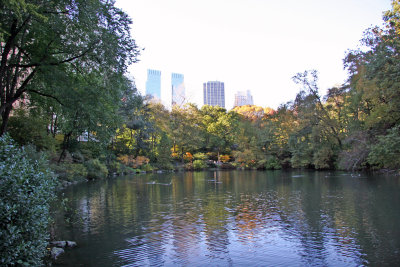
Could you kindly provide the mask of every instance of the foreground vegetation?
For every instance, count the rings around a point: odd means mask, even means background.
[[[350,75],[345,84],[329,89],[326,97],[319,94],[317,71],[307,71],[297,74],[293,79],[301,88],[294,100],[282,105],[276,110],[254,106],[235,107],[231,112],[219,107],[205,106],[199,109],[193,103],[170,110],[139,95],[132,81],[126,77],[126,65],[136,61],[139,50],[129,32],[130,19],[110,1],[33,1],[14,0],[0,2],[0,35],[1,51],[0,74],[0,108],[1,118],[0,135],[4,136],[1,142],[1,192],[11,192],[2,194],[1,218],[2,228],[0,243],[10,247],[4,247],[6,264],[37,264],[38,260],[34,257],[28,260],[27,251],[41,258],[45,235],[46,221],[37,220],[37,211],[47,212],[48,191],[53,189],[52,172],[64,181],[105,178],[109,175],[142,171],[182,169],[198,170],[210,167],[269,169],[293,168],[332,169],[400,169],[400,0],[393,1],[393,9],[384,14],[385,27],[368,29],[362,41],[363,50],[350,51],[343,62]],[[16,146],[5,133],[9,134],[19,146],[29,146],[44,155],[48,160],[46,167],[34,160]],[[17,203],[29,199],[31,214],[22,214]],[[32,242],[25,239],[27,230],[37,233]],[[46,200],[42,206],[34,201],[39,196]],[[22,161],[9,161],[16,154]],[[33,221],[33,230],[23,228]],[[22,218],[25,226],[19,224]]]

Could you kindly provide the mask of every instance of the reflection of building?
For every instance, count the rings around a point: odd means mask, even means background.
[[[223,82],[215,81],[210,81],[208,82],[203,84],[204,105],[208,105],[215,106],[217,105],[224,108],[225,106],[225,95],[224,84]]]
[[[156,99],[161,100],[161,71],[157,70],[148,69],[147,73],[146,90],[146,95],[149,95]]]
[[[182,74],[172,73],[171,77],[172,93],[172,105],[181,105],[184,103],[185,99],[185,92],[184,79],[184,75]]]
[[[246,93],[243,91],[238,91],[235,95],[234,107],[235,106],[252,105],[254,105],[253,98],[249,90],[248,89]]]

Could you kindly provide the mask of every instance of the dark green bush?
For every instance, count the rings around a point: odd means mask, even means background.
[[[369,164],[370,164],[374,167],[380,168],[399,169],[400,167],[400,125],[394,127],[388,131],[387,135],[381,135],[377,137],[377,143],[371,146],[371,150],[369,154],[367,159]]]
[[[55,182],[53,175],[47,170],[44,157],[29,158],[24,149],[17,148],[11,139],[8,135],[0,136],[0,266],[21,265],[25,265],[38,266],[43,265],[42,260],[46,253],[47,241],[49,237],[48,233],[49,213],[49,203],[53,197]]]
[[[87,170],[87,178],[90,179],[101,179],[106,178],[108,174],[108,170],[106,166],[107,165],[102,164],[98,159],[94,159],[87,161],[85,164],[85,166]]]
[[[47,133],[48,122],[43,117],[35,115],[30,114],[24,109],[18,109],[14,111],[14,115],[10,117],[8,125],[8,131],[11,136],[16,143],[24,146],[28,144],[32,144],[40,150],[55,151],[56,146],[56,142],[52,136]]]

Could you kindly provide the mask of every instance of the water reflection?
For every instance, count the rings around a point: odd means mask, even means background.
[[[68,189],[65,193],[73,201],[69,204],[77,211],[78,220],[69,219],[70,223],[58,222],[58,235],[64,239],[73,239],[82,245],[79,249],[67,253],[62,264],[73,266],[116,266],[207,265],[261,265],[286,266],[291,265],[348,266],[371,265],[398,265],[400,261],[400,213],[398,209],[400,202],[399,177],[353,177],[349,174],[317,172],[254,172],[234,171],[230,172],[205,172],[141,175],[79,186]]]

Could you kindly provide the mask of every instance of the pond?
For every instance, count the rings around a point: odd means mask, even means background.
[[[338,172],[272,171],[209,171],[197,172],[134,175],[102,181],[80,184],[63,191],[65,206],[59,213],[55,225],[55,234],[58,239],[76,241],[79,247],[66,251],[56,266],[269,266],[340,266],[381,265],[400,266],[400,177],[394,177]]]

